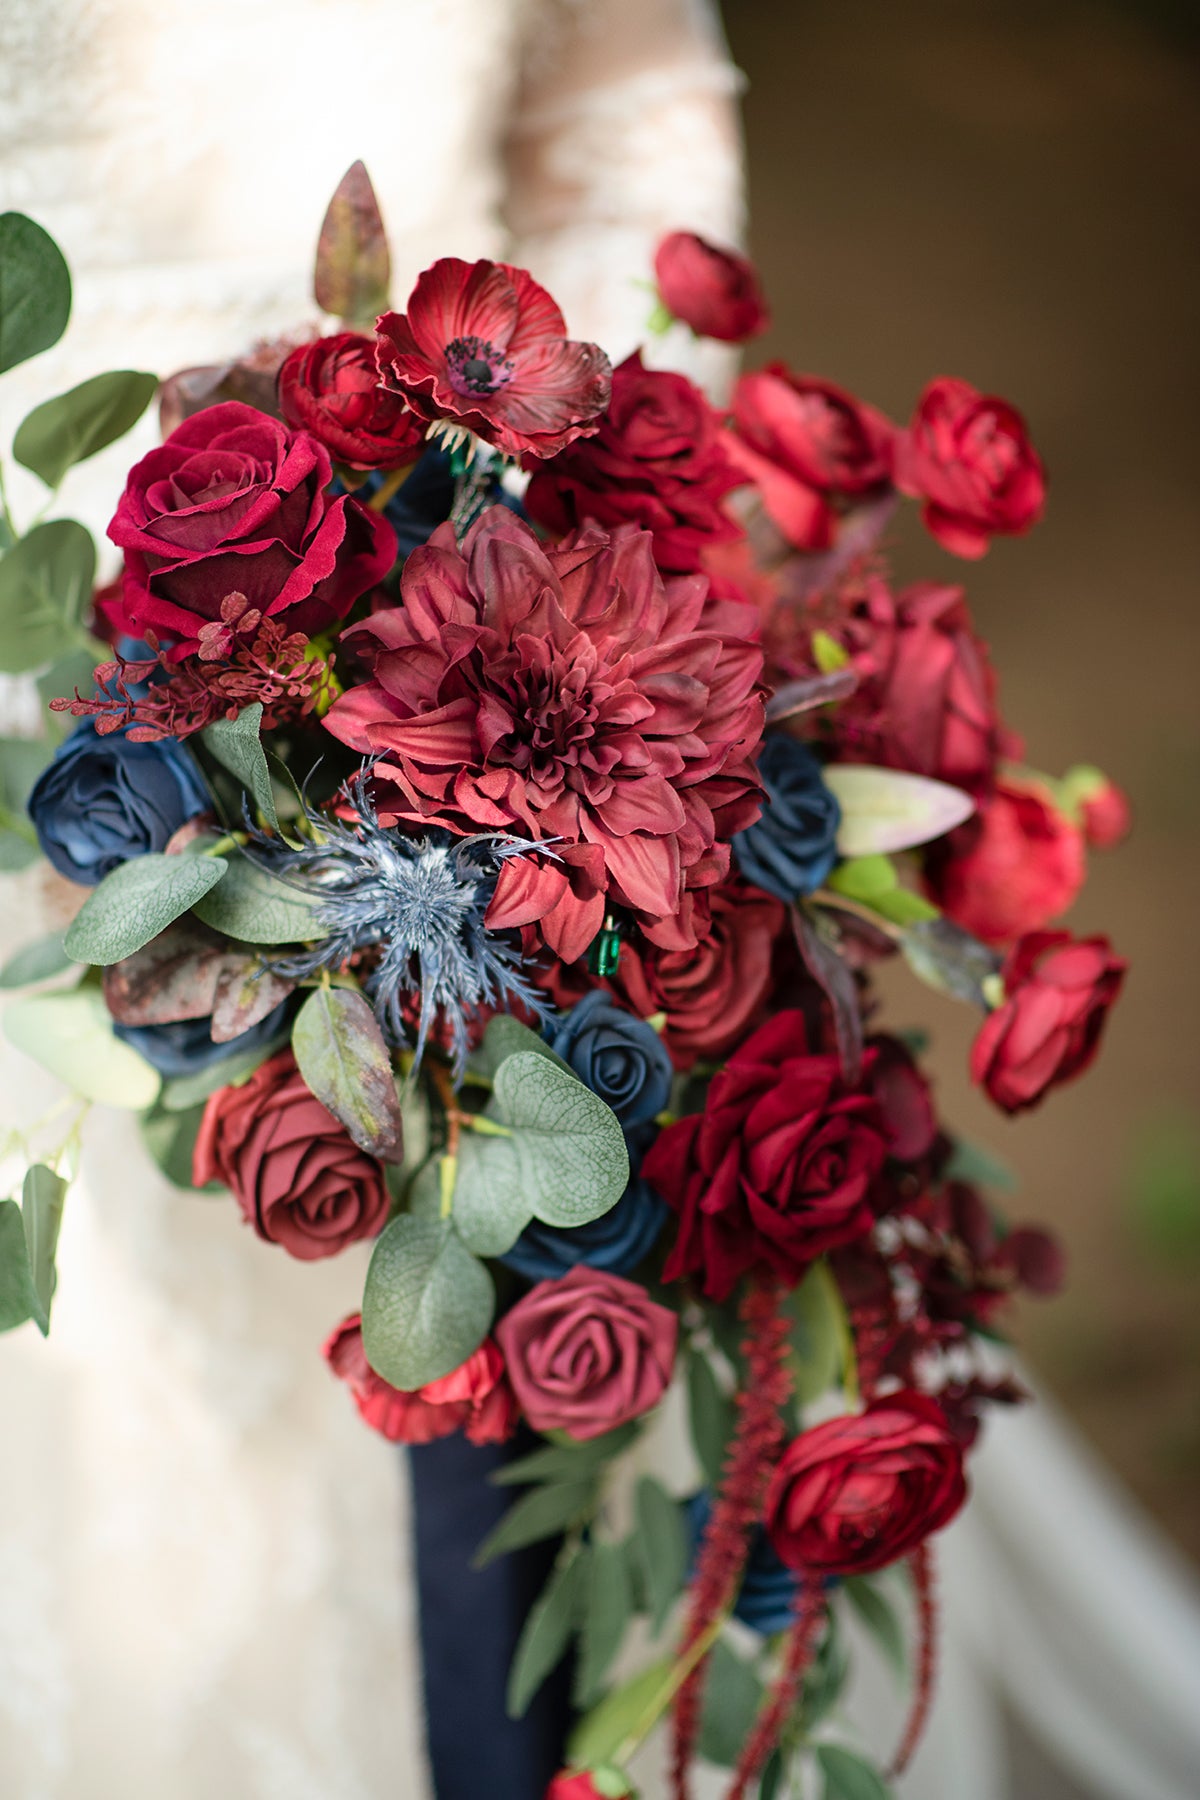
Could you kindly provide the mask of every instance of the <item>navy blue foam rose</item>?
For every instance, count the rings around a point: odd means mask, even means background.
[[[132,742],[121,732],[100,737],[90,721],[83,722],[61,746],[33,789],[27,806],[44,854],[59,873],[78,884],[95,885],[122,863],[144,854],[161,852],[178,829],[210,805],[197,763],[186,749],[172,738],[150,743]]]
[[[551,1046],[581,1080],[608,1105],[624,1128],[645,1124],[666,1107],[671,1091],[674,1067],[655,1029],[599,990],[592,991],[577,1004],[549,1038]]]
[[[761,819],[733,838],[733,852],[743,875],[755,885],[787,902],[820,888],[836,862],[836,837],[842,817],[838,800],[824,782],[821,762],[807,745],[778,732],[767,737],[757,766],[766,791]]]
[[[771,1636],[788,1629],[794,1620],[794,1609],[799,1583],[797,1575],[784,1564],[773,1548],[763,1528],[755,1528],[739,1594],[734,1609],[734,1616],[747,1626],[765,1636]],[[687,1504],[687,1519],[694,1559],[711,1510],[711,1495],[706,1489],[691,1497]]]
[[[531,1281],[559,1278],[580,1263],[615,1274],[625,1274],[635,1269],[655,1245],[661,1233],[669,1209],[644,1179],[633,1179],[616,1205],[600,1218],[577,1228],[554,1227],[532,1220],[510,1250],[497,1259]]]
[[[154,1025],[132,1026],[114,1023],[113,1034],[136,1051],[168,1080],[192,1075],[229,1056],[264,1047],[283,1032],[289,1009],[289,1003],[286,999],[268,1015],[235,1038],[215,1043],[211,1036],[211,1016]]]

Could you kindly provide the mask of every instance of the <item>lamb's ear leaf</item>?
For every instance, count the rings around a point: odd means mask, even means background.
[[[234,720],[221,719],[206,727],[201,734],[201,740],[208,751],[241,782],[268,826],[278,833],[279,828],[267,759],[260,740],[263,706],[261,702],[254,702],[242,709]]]

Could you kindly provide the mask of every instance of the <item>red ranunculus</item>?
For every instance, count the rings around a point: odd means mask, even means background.
[[[748,1039],[710,1083],[704,1114],[686,1117],[662,1132],[643,1162],[641,1173],[679,1215],[678,1234],[663,1271],[667,1281],[695,1274],[710,1297],[723,1300],[746,1271],[765,1265],[792,1282],[823,1252],[867,1234],[872,1226],[871,1193],[888,1152],[879,1111],[869,1093],[845,1087],[836,1055],[810,1054],[804,1016],[797,1010],[776,1014]],[[867,1052],[866,1073],[869,1078],[875,1058]]]
[[[742,376],[736,385],[732,408],[737,429],[726,436],[727,450],[761,494],[766,512],[791,544],[805,550],[825,549],[832,543],[838,503],[886,488],[891,479],[896,429],[884,415],[828,381],[791,372],[777,362],[766,369]]]
[[[412,409],[427,421],[445,420],[465,428],[510,456],[550,456],[579,436],[594,431],[611,393],[611,365],[597,345],[567,340],[562,315],[552,298],[527,272],[501,263],[443,258],[419,277],[404,314],[388,312],[377,321],[379,373],[385,385],[402,394]]]
[[[789,1567],[811,1573],[846,1576],[871,1573],[909,1554],[956,1515],[966,1498],[962,1451],[940,1406],[927,1396],[908,1389],[874,1401],[863,1412],[831,1419],[802,1432],[786,1449],[772,1476],[766,1500],[766,1527],[775,1550]]]
[[[1064,914],[1076,898],[1087,873],[1083,832],[1059,810],[1050,791],[1040,782],[1005,776],[998,781],[994,792],[982,801],[974,817],[937,844],[926,859],[926,883],[933,901],[958,925],[989,944],[1005,943]]]
[[[389,1198],[381,1164],[357,1148],[344,1128],[309,1091],[288,1048],[266,1061],[242,1086],[219,1088],[207,1102],[194,1148],[193,1181],[198,1188],[215,1179],[231,1189],[247,1221],[264,1240],[276,1243],[300,1260],[313,1260],[334,1255],[353,1242],[376,1235],[387,1219]]]
[[[653,533],[655,558],[663,571],[684,573],[698,570],[706,546],[738,537],[741,529],[721,505],[724,496],[743,481],[722,447],[717,416],[701,391],[681,373],[645,369],[637,351],[614,371],[611,402],[595,435],[579,441],[538,466],[526,493],[526,508],[531,517],[559,535],[590,521],[611,527],[628,521]]]
[[[506,861],[487,918],[495,930],[537,922],[547,944],[566,962],[584,953],[613,901],[633,909],[654,941],[681,944],[678,918],[687,889],[710,886],[728,871],[730,838],[758,815],[758,780],[754,765],[763,719],[756,623],[745,608],[709,601],[703,576],[663,579],[655,568],[650,536],[629,527],[586,529],[548,548],[505,507],[485,511],[460,549],[448,524],[405,561],[401,606],[376,612],[347,637],[374,677],[340,697],[324,723],[351,748],[383,758],[374,768],[382,816],[461,831],[499,830],[551,841],[554,858]]]
[[[374,339],[352,331],[308,341],[291,352],[280,369],[278,391],[281,410],[288,425],[307,430],[325,446],[333,458],[357,469],[393,468],[416,459],[425,435],[425,422],[409,409],[402,397],[382,387],[376,364]]]
[[[946,550],[970,559],[983,556],[993,535],[1024,533],[1040,518],[1045,502],[1045,475],[1021,414],[1003,399],[983,395],[964,380],[946,377],[932,380],[921,396],[907,432],[900,436],[896,452],[896,482],[903,492],[924,501],[922,516],[927,528]]]
[[[506,1378],[504,1360],[496,1344],[488,1337],[458,1368],[412,1392],[396,1390],[369,1366],[362,1344],[361,1314],[348,1316],[326,1341],[322,1352],[334,1373],[349,1386],[359,1413],[368,1425],[393,1442],[424,1444],[462,1430],[470,1441],[478,1444],[503,1442],[514,1433],[520,1412]]]
[[[565,1276],[537,1283],[499,1322],[496,1333],[518,1401],[529,1423],[538,1431],[563,1430],[579,1440],[594,1438],[645,1413],[658,1403],[670,1383],[679,1331],[676,1313],[652,1301],[640,1284],[580,1263]]]
[[[661,238],[653,261],[659,296],[667,311],[690,327],[696,335],[726,342],[740,342],[764,332],[771,321],[756,269],[747,258],[730,249],[720,247],[691,232],[676,231]]]
[[[223,600],[235,592],[268,618],[284,613],[288,628],[311,634],[327,628],[388,571],[395,556],[395,536],[388,522],[344,496],[330,500],[324,491],[332,476],[328,453],[316,439],[238,402],[225,402],[192,415],[133,467],[107,535],[125,552],[122,627],[139,636],[148,629],[176,642],[176,657],[197,651],[201,626],[220,619]]]
[[[1074,1078],[1093,1062],[1109,1011],[1119,994],[1128,964],[1113,954],[1109,940],[1102,935],[1075,941],[1068,932],[1034,932],[1022,938],[1010,951],[1002,971],[1006,1000],[987,1017],[971,1048],[970,1075],[1004,1111],[1013,1114],[1036,1105],[1051,1088]]]
[[[607,1768],[602,1773],[603,1786],[597,1786],[590,1771],[564,1769],[552,1779],[543,1800],[637,1800],[633,1789],[618,1770]]]

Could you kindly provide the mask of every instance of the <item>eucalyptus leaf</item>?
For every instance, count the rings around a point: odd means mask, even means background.
[[[603,1215],[619,1200],[629,1181],[629,1161],[624,1136],[612,1111],[576,1077],[539,1054],[523,1050],[506,1058],[497,1070],[487,1115],[511,1129],[526,1199],[533,1214],[548,1225],[576,1227]]]
[[[908,1659],[904,1630],[894,1607],[877,1584],[864,1577],[847,1577],[842,1584],[842,1592],[867,1629],[882,1649],[887,1659],[898,1675],[905,1676]]]
[[[78,689],[87,698],[95,689],[94,673],[100,648],[97,644],[95,654],[82,642],[56,658],[52,664],[36,678],[36,686],[45,711],[44,720],[51,742],[60,742],[77,727],[78,722],[70,713],[48,711],[49,701],[58,698],[72,699]]]
[[[651,1632],[657,1636],[684,1584],[688,1559],[688,1544],[680,1507],[653,1477],[646,1475],[638,1481],[635,1498],[636,1534],[634,1540],[635,1552],[639,1560],[643,1586],[649,1604]]]
[[[317,921],[321,902],[255,865],[242,852],[230,857],[226,879],[192,906],[195,914],[205,923],[226,936],[242,942],[268,945],[319,940],[328,934]]]
[[[0,670],[10,673],[24,673],[62,654],[82,632],[81,622],[92,595],[95,569],[95,549],[90,533],[77,521],[63,519],[38,524],[0,557]]]
[[[201,741],[214,758],[241,782],[268,825],[275,831],[279,830],[269,768],[260,737],[263,708],[262,702],[255,702],[242,709],[235,720],[222,719],[205,728],[201,734]]]
[[[359,1149],[384,1161],[400,1161],[403,1154],[403,1127],[396,1085],[388,1049],[373,1011],[361,993],[350,989],[323,987],[312,991],[297,1015],[292,1034],[292,1047],[301,1075],[316,1098],[341,1122]]]
[[[465,1130],[460,1141],[453,1199],[453,1221],[464,1242],[478,1255],[496,1257],[510,1249],[534,1215],[525,1195],[520,1162],[514,1142],[509,1138],[481,1136]]]
[[[51,992],[13,1001],[4,1011],[3,1024],[8,1040],[52,1073],[83,1098],[137,1112],[154,1103],[161,1086],[161,1076],[129,1046],[113,1037],[112,1024],[100,992],[91,986],[74,990]]]
[[[617,1755],[630,1736],[660,1715],[670,1703],[681,1680],[675,1659],[669,1656],[649,1666],[608,1694],[576,1725],[569,1738],[567,1748],[569,1763],[574,1767],[591,1767],[608,1762]]]
[[[582,1521],[595,1503],[596,1491],[594,1481],[587,1480],[559,1483],[536,1488],[519,1498],[475,1552],[474,1566],[480,1569],[500,1556],[527,1545],[559,1534]]]
[[[784,1761],[778,1746],[772,1753],[763,1769],[760,1780],[758,1800],[779,1800],[780,1790],[784,1775]]]
[[[71,307],[71,281],[67,264],[51,235],[24,214],[10,211],[0,215],[0,373],[57,344],[67,326]]]
[[[39,858],[40,850],[35,838],[27,837],[24,832],[0,823],[0,873],[16,873],[32,865]]]
[[[941,837],[971,816],[975,809],[973,800],[959,788],[910,773],[864,765],[829,764],[823,771],[823,780],[837,798],[843,814],[836,842],[841,857],[856,858],[877,854],[888,855]]]
[[[165,1109],[160,1103],[140,1120],[143,1139],[153,1159],[161,1171],[176,1187],[193,1191],[195,1185],[192,1178],[194,1145],[205,1109],[204,1103],[200,1102],[184,1110],[172,1111]]]
[[[68,1183],[45,1164],[36,1164],[27,1171],[23,1184],[21,1209],[29,1269],[36,1302],[32,1316],[44,1336],[49,1330],[51,1305],[57,1280],[55,1257]]]
[[[581,1609],[579,1654],[576,1666],[573,1699],[577,1707],[589,1706],[600,1691],[633,1614],[634,1596],[627,1553],[623,1546],[593,1540],[588,1558]]]
[[[804,1734],[810,1735],[833,1710],[840,1700],[850,1670],[850,1658],[834,1612],[828,1612],[827,1626],[818,1648],[817,1654],[804,1682],[801,1717]]]
[[[751,1665],[734,1651],[724,1638],[718,1638],[712,1649],[705,1680],[698,1751],[704,1759],[720,1767],[732,1768],[736,1765],[764,1698],[763,1684]]]
[[[817,1758],[824,1780],[822,1800],[890,1800],[891,1791],[873,1767],[859,1756],[839,1746],[822,1744],[817,1747]]]
[[[157,376],[143,372],[124,370],[100,374],[37,406],[18,427],[13,442],[13,453],[17,461],[40,477],[50,488],[57,488],[69,468],[80,463],[126,434],[144,413],[158,386]]]
[[[540,1055],[560,1068],[571,1072],[567,1063],[557,1055],[539,1034],[509,1014],[499,1013],[490,1020],[485,1031],[483,1045],[472,1062],[486,1081],[494,1082],[497,1070],[508,1057],[521,1052]]]
[[[182,916],[222,881],[229,866],[221,857],[147,854],[117,866],[92,892],[66,932],[64,947],[73,960],[103,966],[118,962],[144,947],[169,925]]]
[[[557,1560],[544,1587],[526,1617],[514,1655],[507,1687],[506,1711],[514,1720],[523,1717],[534,1695],[565,1653],[573,1633],[582,1596],[589,1555],[576,1545]]]
[[[42,981],[73,967],[73,962],[64,949],[62,934],[57,933],[35,940],[14,952],[0,969],[0,989],[11,989]]]
[[[21,1209],[11,1198],[0,1201],[0,1332],[15,1329],[34,1317],[40,1304],[30,1270],[27,1245]]]
[[[487,1269],[463,1244],[449,1222],[402,1215],[392,1220],[376,1243],[367,1275],[362,1308],[364,1350],[371,1367],[395,1388],[411,1391],[456,1369],[476,1349],[488,1330],[494,1310],[494,1289]]]
[[[687,1359],[687,1385],[691,1439],[708,1486],[715,1488],[720,1482],[727,1449],[734,1426],[734,1405],[731,1397],[722,1390],[709,1359],[703,1352],[691,1349]]]

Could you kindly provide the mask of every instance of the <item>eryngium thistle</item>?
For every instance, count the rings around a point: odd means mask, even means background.
[[[439,1013],[447,1028],[456,1079],[461,1076],[469,1047],[468,1024],[484,1007],[509,1010],[515,1001],[537,1017],[547,1016],[545,1000],[520,972],[524,957],[510,934],[489,932],[483,920],[504,860],[543,847],[505,834],[485,833],[463,838],[436,829],[417,836],[381,826],[369,796],[365,771],[349,785],[348,796],[357,816],[351,823],[305,808],[316,835],[314,842],[291,847],[252,831],[261,860],[271,873],[322,900],[318,921],[328,935],[310,947],[271,963],[281,973],[301,980],[323,969],[341,968],[355,952],[377,947],[381,957],[362,984],[386,1038],[397,1047],[414,1047],[418,1063]],[[411,1044],[404,1014],[404,1000],[420,1000],[416,1044]]]

